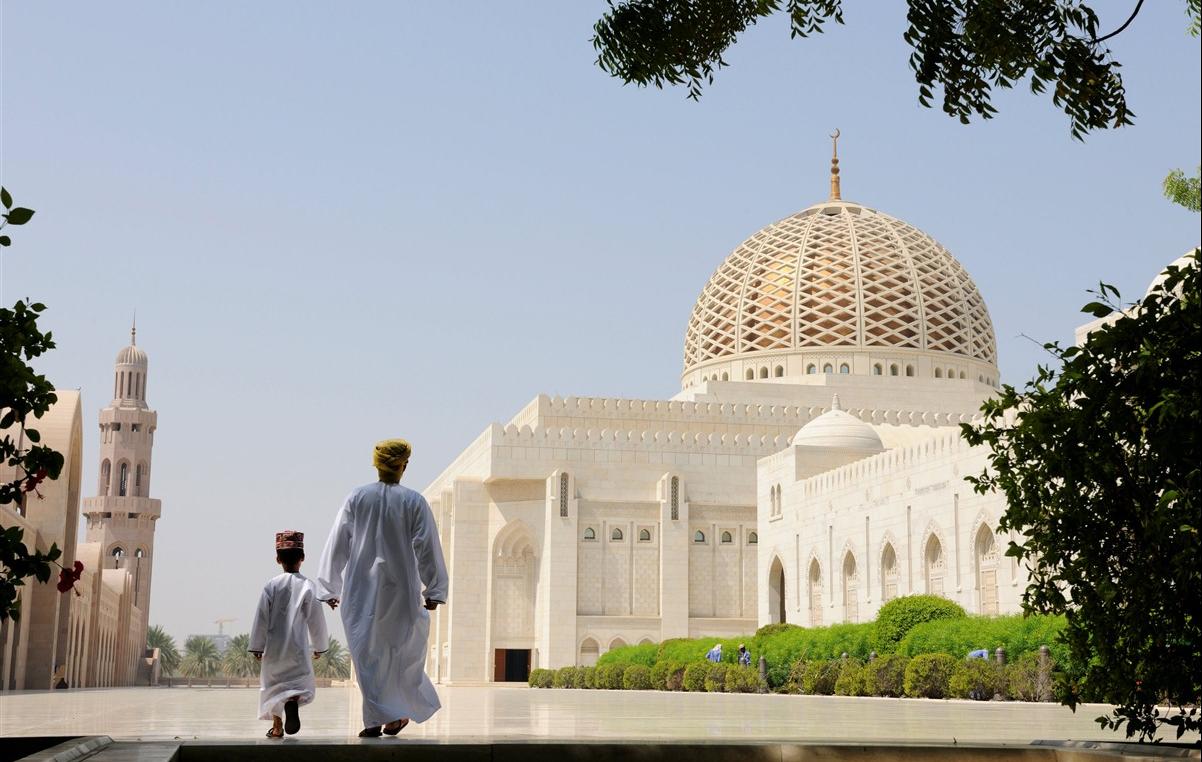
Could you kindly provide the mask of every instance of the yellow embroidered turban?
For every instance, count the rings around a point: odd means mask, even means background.
[[[380,480],[390,483],[396,483],[405,469],[411,453],[411,446],[406,440],[397,438],[380,441],[375,446],[373,456],[373,463],[379,474]]]

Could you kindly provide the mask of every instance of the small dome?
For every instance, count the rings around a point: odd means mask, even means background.
[[[1169,267],[1175,267],[1179,269],[1184,269],[1190,266],[1194,255],[1196,248],[1187,252],[1180,257],[1170,263]],[[1145,292],[1145,296],[1149,295],[1154,290],[1168,278],[1167,267],[1161,271],[1148,286]]]
[[[121,365],[136,365],[144,367],[148,365],[148,359],[146,353],[135,345],[132,344],[120,350],[116,358],[116,364]]]
[[[884,451],[884,445],[875,430],[868,424],[841,409],[838,396],[834,395],[831,410],[819,416],[802,427],[792,440],[792,444],[819,447],[832,447],[865,450]]]

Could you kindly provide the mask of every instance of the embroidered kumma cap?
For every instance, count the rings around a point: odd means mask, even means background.
[[[291,530],[287,530],[276,534],[276,541],[275,546],[276,550],[293,549],[304,549],[304,533]]]

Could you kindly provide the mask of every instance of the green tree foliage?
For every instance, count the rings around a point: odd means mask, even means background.
[[[16,504],[19,512],[24,513],[25,501],[40,498],[39,486],[45,479],[57,479],[63,467],[64,456],[40,443],[40,432],[29,424],[46,413],[57,399],[52,385],[44,375],[37,373],[29,363],[55,346],[51,333],[42,333],[37,324],[38,317],[46,308],[40,303],[19,301],[10,309],[0,307],[0,461],[13,471],[15,478],[0,484],[0,505]],[[18,590],[30,577],[41,583],[46,583],[61,552],[54,544],[45,553],[26,547],[22,528],[0,526],[0,621],[19,618]],[[0,187],[0,251],[12,245],[7,228],[26,224],[34,215],[34,210],[16,206],[8,190]]]
[[[1170,200],[1194,212],[1202,211],[1202,169],[1196,169],[1194,177],[1187,177],[1182,170],[1175,170],[1168,175],[1163,182],[1164,195]]]
[[[249,634],[239,634],[231,639],[227,648],[221,658],[220,670],[223,675],[229,677],[257,677],[260,672],[260,662],[248,651],[249,643]]]
[[[890,601],[882,606],[877,614],[874,637],[874,647],[880,653],[892,653],[910,630],[918,624],[931,621],[963,618],[967,616],[963,608],[957,604],[943,597],[925,594],[900,597]]]
[[[314,663],[315,675],[320,678],[339,679],[349,679],[351,670],[349,654],[340,642],[336,639],[330,638],[327,650]]]
[[[1046,346],[1057,367],[1044,366],[1022,390],[1007,385],[984,405],[981,424],[963,426],[966,441],[990,448],[987,470],[971,480],[979,492],[996,491],[1005,497],[1008,508],[998,524],[1019,537],[1006,552],[1031,567],[1030,583],[1024,593],[1025,609],[1066,616],[1065,637],[1074,674],[1060,685],[1059,698],[1071,707],[1084,700],[1108,702],[1117,707],[1099,723],[1147,739],[1163,725],[1175,726],[1179,735],[1200,730],[1196,704],[1202,693],[1202,558],[1199,551],[1202,409],[1197,401],[1202,365],[1199,251],[1193,252],[1184,267],[1168,267],[1166,278],[1137,304],[1120,313],[1119,292],[1102,283],[1097,300],[1083,309],[1096,318],[1122,316],[1092,332],[1082,347]]]
[[[184,677],[201,678],[208,678],[216,675],[221,664],[222,658],[213,640],[207,636],[193,635],[186,640],[183,657],[180,664],[180,675]]]
[[[1144,2],[1137,0],[1132,14],[1116,30],[1101,34],[1097,13],[1085,0],[944,0],[909,0],[908,25],[902,36],[912,49],[909,62],[918,85],[918,101],[930,108],[941,89],[941,110],[967,124],[973,117],[990,118],[997,112],[991,101],[994,88],[1008,89],[1025,82],[1033,93],[1050,92],[1052,102],[1069,117],[1072,136],[1079,138],[1091,130],[1121,127],[1132,123],[1120,68],[1105,42],[1131,25]],[[787,16],[793,38],[804,38],[826,31],[828,21],[843,24],[842,0],[609,0],[609,10],[595,23],[593,41],[599,68],[623,81],[644,86],[685,85],[691,98],[699,98],[703,85],[712,83],[718,70],[727,65],[724,55],[744,31],[761,20],[779,14]],[[1198,0],[1186,0],[1192,34],[1198,29]]]
[[[147,647],[151,649],[158,648],[160,656],[160,666],[162,674],[169,676],[175,675],[179,669],[181,658],[174,639],[159,625],[154,625],[147,630]]]

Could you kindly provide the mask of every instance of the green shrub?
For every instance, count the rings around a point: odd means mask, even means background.
[[[898,654],[888,654],[867,663],[864,668],[864,687],[866,695],[876,696],[899,697],[904,695],[904,684],[906,667],[909,661],[908,657]]]
[[[650,676],[653,689],[657,690],[678,691],[683,689],[683,675],[686,665],[676,662],[657,662],[655,666],[651,668]]]
[[[555,688],[574,688],[578,687],[578,668],[573,666],[559,668],[555,673],[552,685]]]
[[[579,667],[579,678],[577,687],[587,689],[593,689],[597,687],[595,682],[596,674],[596,667],[588,666],[590,667]]]
[[[833,695],[835,684],[841,671],[841,660],[815,660],[806,663],[802,678],[801,692],[810,695]]]
[[[622,685],[625,667],[620,664],[606,664],[595,667],[594,681],[596,688],[614,690],[621,689]]]
[[[990,700],[997,694],[1006,694],[1004,669],[991,660],[985,659],[965,659],[957,665],[948,683],[948,694],[957,698],[964,698],[978,700]]]
[[[892,600],[883,605],[879,611],[874,626],[874,638],[875,650],[882,654],[892,653],[896,651],[899,644],[911,629],[920,624],[933,621],[964,618],[967,614],[962,607],[951,601],[936,595],[911,595]]]
[[[945,653],[960,659],[965,658],[970,651],[983,648],[992,652],[999,646],[1006,648],[1008,660],[1016,660],[1026,653],[1037,653],[1040,646],[1047,643],[1053,660],[1060,664],[1066,663],[1067,651],[1059,636],[1066,626],[1063,616],[1030,615],[1016,614],[996,617],[971,617],[960,619],[927,622],[916,626],[904,637],[898,647],[896,652],[911,656],[926,653]]]
[[[699,639],[671,639],[659,644],[655,661],[674,661],[686,664],[696,662],[705,661],[706,654],[716,643],[722,645],[722,663],[737,664],[737,648],[740,643],[749,644],[750,638],[701,638]]]
[[[692,692],[702,692],[706,690],[705,682],[711,665],[705,662],[696,662],[688,665],[684,671],[683,684],[684,690]]]
[[[731,666],[721,662],[710,665],[708,672],[704,681],[704,687],[707,692],[723,692],[725,688],[726,675]]]
[[[780,633],[794,631],[802,629],[799,625],[784,623],[772,623],[759,628],[756,632],[753,638],[753,642],[768,637],[773,637],[779,635]]]
[[[623,673],[622,683],[622,687],[627,690],[650,690],[652,687],[650,668],[644,665],[638,664],[633,664],[626,667]]]
[[[796,661],[827,660],[840,657],[845,652],[855,658],[866,659],[871,650],[874,627],[872,623],[844,623],[826,627],[804,628],[788,625],[778,625],[772,631],[765,627],[749,644],[755,660],[762,654],[767,661],[767,675],[769,686],[774,689],[782,688],[788,681],[791,667]]]
[[[804,675],[808,663],[799,659],[792,663],[786,679],[778,688],[784,692],[796,694],[803,693]]]
[[[650,667],[657,661],[657,655],[659,647],[657,644],[648,643],[638,645],[621,647],[612,649],[601,655],[597,662],[597,667],[612,664],[619,664],[623,666],[628,666],[632,664],[639,664]]]
[[[943,698],[947,695],[949,681],[960,660],[947,654],[937,653],[933,654],[921,654],[913,657],[906,667],[904,681],[905,694],[910,697]]]
[[[834,691],[835,695],[850,696],[863,696],[867,695],[865,684],[865,672],[863,664],[857,659],[842,660],[839,675],[835,682]]]
[[[555,672],[552,670],[539,668],[532,670],[528,679],[529,686],[535,688],[552,688]]]
[[[759,693],[766,690],[766,685],[759,675],[758,668],[737,666],[732,666],[727,669],[725,678],[724,691],[728,693]]]
[[[1006,694],[1015,700],[1026,701],[1051,701],[1053,697],[1052,675],[1055,665],[1051,662],[1042,670],[1038,653],[1027,653],[1005,666]]]

